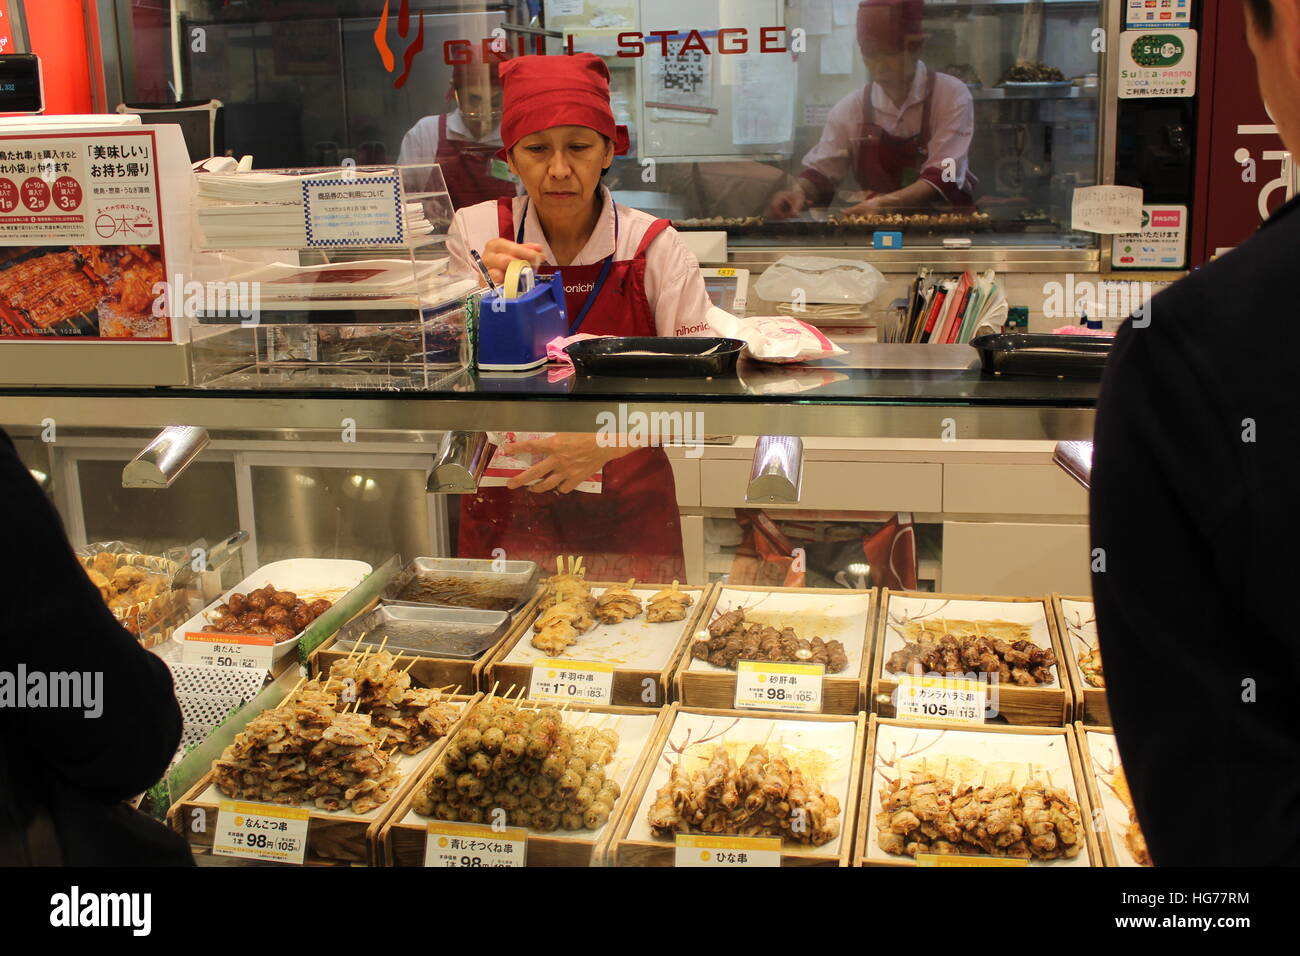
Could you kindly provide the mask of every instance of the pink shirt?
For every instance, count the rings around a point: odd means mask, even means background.
[[[705,317],[711,305],[698,263],[674,228],[668,227],[651,244],[646,254],[646,293],[655,315],[657,333],[662,336],[713,335]],[[615,243],[613,201],[608,189],[602,185],[603,208],[590,239],[571,265],[578,266],[597,264],[613,252],[616,261],[631,259],[655,216],[617,204],[619,232]],[[489,240],[500,236],[496,201],[489,201],[460,209],[455,214],[446,243],[452,272],[462,276],[481,277],[469,254],[470,247],[481,253]],[[524,195],[512,200],[515,225],[527,204],[523,241],[540,245],[547,264],[557,265],[538,219],[535,205]]]
[[[973,134],[974,120],[973,98],[963,82],[948,74],[936,73],[930,112],[930,134],[923,176],[927,181],[942,173],[943,158],[950,157],[955,161],[954,179],[958,183],[965,181],[969,170],[967,158]],[[803,159],[803,167],[815,171],[832,184],[843,184],[847,180],[856,188],[856,180],[851,180],[854,144],[861,136],[867,86],[848,94],[831,109],[820,140]],[[928,71],[923,63],[918,63],[912,85],[902,105],[895,104],[879,84],[872,84],[875,121],[888,133],[906,138],[920,133]]]

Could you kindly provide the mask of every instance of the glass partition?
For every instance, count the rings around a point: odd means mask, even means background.
[[[795,240],[807,245],[870,245],[875,231],[900,231],[914,247],[957,236],[979,245],[1080,247],[1095,240],[1068,230],[1072,189],[1096,182],[1102,138],[1098,77],[1105,72],[1101,0],[602,0],[479,3],[424,0],[319,0],[309,3],[225,3],[218,0],[159,0],[149,5],[117,0],[127,101],[220,98],[226,146],[234,155],[252,153],[259,168],[334,163],[441,162],[457,206],[513,194],[517,185],[498,159],[500,94],[491,65],[519,52],[591,51],[609,64],[614,113],[631,128],[632,151],[618,159],[606,180],[620,201],[673,220],[682,229],[727,229],[733,246]]]

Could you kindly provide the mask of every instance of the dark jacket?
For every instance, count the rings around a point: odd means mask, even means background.
[[[1300,722],[1294,709],[1300,696],[1300,626],[1290,601],[1300,578],[1300,374],[1300,310],[1295,297],[1300,271],[1300,200],[1293,200],[1271,217],[1251,239],[1154,297],[1148,327],[1136,327],[1131,317],[1122,328],[1104,374],[1097,415],[1091,497],[1094,594],[1104,670],[1118,744],[1142,828],[1156,865],[1271,865],[1300,863]]]
[[[145,790],[160,778],[180,740],[182,721],[169,670],[159,658],[145,650],[117,623],[76,559],[56,512],[17,456],[8,436],[0,429],[0,575],[6,597],[0,607],[0,671],[16,676],[23,665],[28,673],[76,672],[102,675],[98,718],[87,718],[84,709],[0,707],[0,826],[21,827],[40,808],[50,809],[68,861],[142,863],[128,845],[118,845],[96,809],[117,813],[116,804]]]

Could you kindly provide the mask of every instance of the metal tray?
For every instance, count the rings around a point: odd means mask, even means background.
[[[720,377],[734,375],[738,359],[746,343],[738,339],[711,337],[603,337],[570,344],[565,350],[573,361],[576,373],[584,376],[663,377]],[[627,354],[645,351],[665,354],[645,355]]]
[[[381,599],[388,604],[422,607],[438,607],[501,611],[512,614],[521,610],[535,592],[540,569],[535,562],[520,560],[498,562],[485,559],[464,559],[417,557],[405,566],[381,593]],[[481,588],[485,597],[498,599],[491,608],[475,608],[451,599],[440,600],[433,596],[411,596],[413,588],[418,588],[421,578],[448,579]]]
[[[511,616],[504,612],[403,605],[382,604],[374,610],[347,625],[338,632],[335,648],[350,651],[360,639],[360,648],[378,647],[387,638],[385,650],[397,653],[462,660],[475,660],[499,642],[509,630]]]
[[[984,372],[1081,378],[1096,378],[1100,376],[1114,340],[1114,336],[1103,336],[1029,333],[996,333],[977,337],[969,344],[979,352]]]

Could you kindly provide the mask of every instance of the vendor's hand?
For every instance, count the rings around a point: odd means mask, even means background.
[[[544,258],[541,246],[535,243],[520,244],[498,237],[490,240],[484,247],[481,257],[494,281],[501,285],[505,280],[505,272],[511,262],[517,259],[526,261],[535,269],[543,263]]]
[[[531,492],[540,493],[558,489],[559,493],[570,493],[602,468],[608,462],[625,456],[638,449],[626,446],[606,446],[599,444],[595,434],[562,434],[547,438],[504,445],[503,450],[511,454],[546,455],[542,461],[509,480],[506,487],[513,489],[524,487]]]
[[[802,190],[797,185],[793,189],[780,192],[774,196],[770,203],[768,211],[768,219],[781,220],[792,218],[804,210],[808,205],[808,199]]]
[[[844,210],[840,215],[845,217],[852,216],[868,216],[889,214],[894,211],[894,205],[886,194],[876,194]]]

